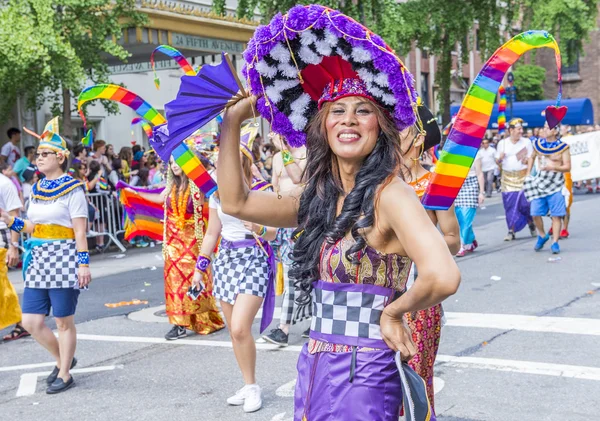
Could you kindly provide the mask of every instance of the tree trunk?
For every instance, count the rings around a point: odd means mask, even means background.
[[[440,91],[440,107],[442,111],[442,125],[445,126],[451,121],[450,109],[451,97],[450,92],[452,77],[452,46],[447,44],[449,43],[448,36],[445,36],[442,42],[443,43],[441,55],[439,56],[438,67],[438,71]]]
[[[62,92],[63,98],[63,113],[62,130],[62,134],[72,140],[72,130],[71,107],[71,94],[69,89],[63,88]]]

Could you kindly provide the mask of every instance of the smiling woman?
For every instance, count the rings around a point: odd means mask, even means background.
[[[56,361],[56,366],[47,379],[47,394],[55,394],[67,390],[75,383],[69,371],[75,364],[76,332],[74,318],[80,289],[85,289],[91,280],[86,234],[88,209],[83,183],[66,174],[69,154],[65,140],[58,133],[58,117],[49,122],[41,136],[36,158],[38,169],[46,176],[32,187],[31,200],[28,210],[28,221],[15,217],[2,210],[1,217],[11,230],[31,234],[31,238],[25,242],[25,253],[23,259],[24,290],[23,297],[23,325],[39,343],[49,350]],[[45,323],[45,318],[50,312],[51,308],[59,331],[58,340]]]
[[[248,221],[283,227],[297,227],[291,274],[301,292],[300,305],[313,305],[314,310],[309,343],[304,346],[298,364],[298,378],[295,396],[295,421],[355,419],[389,421],[398,419],[402,396],[400,377],[393,357],[398,351],[404,360],[410,359],[416,351],[402,320],[404,314],[436,305],[458,289],[460,273],[443,239],[432,223],[413,191],[402,179],[399,131],[415,123],[414,104],[415,96],[411,75],[380,38],[356,22],[336,11],[316,5],[295,7],[283,16],[276,16],[267,29],[260,28],[248,45],[245,68],[252,90],[258,97],[246,98],[227,110],[223,119],[218,169],[219,191],[223,212]],[[307,161],[303,185],[291,193],[280,195],[247,189],[240,174],[239,144],[241,123],[252,116],[255,103],[260,114],[272,122],[272,128],[295,146],[307,142]],[[420,269],[413,287],[407,291],[406,284],[411,261]],[[423,409],[434,420],[428,405]]]

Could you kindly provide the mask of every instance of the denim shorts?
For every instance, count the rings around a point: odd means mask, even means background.
[[[54,317],[66,317],[74,315],[77,305],[80,290],[72,288],[52,288],[48,289],[36,288],[28,288],[24,288],[22,314],[42,314],[46,316],[50,314],[50,308],[52,308],[52,313]]]
[[[534,199],[531,203],[530,212],[532,216],[547,216],[549,212],[551,217],[562,217],[566,215],[566,205],[564,197],[560,191],[559,191],[551,195],[541,198]]]

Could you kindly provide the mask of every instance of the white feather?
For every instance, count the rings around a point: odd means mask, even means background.
[[[389,85],[388,78],[388,74],[384,72],[381,72],[377,74],[375,78],[375,83],[382,87],[388,87]]]
[[[372,85],[375,79],[375,75],[374,75],[366,69],[362,68],[358,68],[360,69],[357,69],[357,73],[362,80],[368,85]]]
[[[325,38],[325,42],[326,42],[332,47],[333,47],[337,46],[339,39],[339,38],[330,31],[329,30],[325,30],[324,32]]]
[[[304,113],[311,100],[310,96],[304,92],[301,96],[290,104],[292,111],[289,117],[293,127],[296,130],[304,130],[308,121]]]
[[[291,88],[299,84],[299,82],[297,79],[293,80],[283,80],[279,79],[274,81],[273,85],[266,88],[267,96],[271,102],[275,103],[279,102],[282,98],[282,93],[286,90]]]
[[[290,61],[290,53],[287,47],[285,47],[282,43],[278,43],[273,48],[270,53],[271,57],[272,57],[276,60],[282,63],[286,63]]]
[[[341,48],[336,48],[336,50],[337,54],[343,58],[344,60],[349,61],[349,57],[343,52]]]
[[[322,57],[316,54],[309,48],[305,46],[302,46],[298,54],[299,56],[305,63],[310,64],[318,64],[322,61]]]
[[[261,75],[266,76],[270,78],[273,78],[277,73],[277,68],[273,67],[270,67],[264,60],[260,60],[256,65],[257,70]]]
[[[365,63],[369,61],[371,61],[372,58],[370,52],[364,49],[359,47],[355,47],[352,51],[352,58],[357,62],[361,63]]]
[[[315,42],[315,46],[318,53],[324,56],[331,56],[332,51],[332,47],[324,40],[316,40]]]
[[[289,78],[293,78],[297,77],[297,75],[298,71],[296,67],[288,62],[286,63],[282,63],[278,65],[278,69],[284,76]]]
[[[304,31],[300,33],[301,43],[302,45],[307,46],[313,43],[317,40],[316,36],[312,31],[308,30],[309,31]]]

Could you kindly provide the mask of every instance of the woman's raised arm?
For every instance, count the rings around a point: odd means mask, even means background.
[[[242,100],[227,110],[224,115],[221,134],[217,172],[219,195],[223,212],[243,220],[274,227],[296,227],[297,225],[299,199],[301,194],[301,190],[286,194],[279,195],[273,192],[255,191],[249,190],[244,181],[240,153],[240,132],[241,124],[246,120],[253,117],[253,109],[256,98],[250,97]]]

